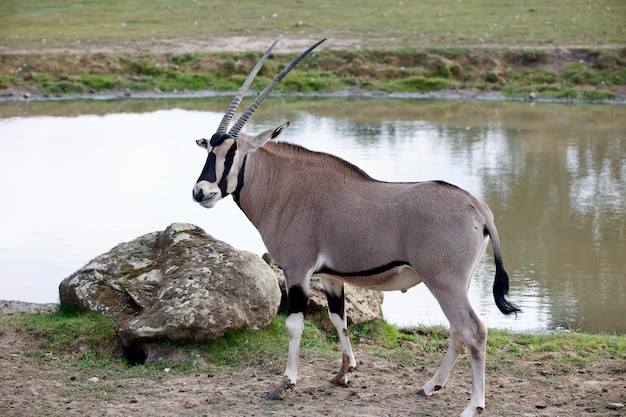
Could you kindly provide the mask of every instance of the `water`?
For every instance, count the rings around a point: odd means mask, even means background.
[[[491,293],[494,269],[490,252],[482,260],[470,288],[472,303],[488,326],[516,330],[542,330],[564,328],[626,332],[626,232],[626,106],[566,105],[514,103],[442,102],[407,100],[353,99],[276,99],[266,102],[245,129],[256,132],[289,120],[293,124],[280,138],[316,150],[330,152],[351,161],[376,178],[389,181],[445,180],[467,189],[490,205],[498,223],[506,267],[511,278],[510,299],[525,310],[517,319],[506,318],[497,311]],[[223,99],[197,100],[132,100],[128,101],[0,104],[0,299],[46,302],[58,302],[58,284],[65,277],[116,244],[165,227],[174,222],[191,222],[238,248],[261,254],[265,251],[259,235],[230,198],[207,211],[191,201],[191,189],[203,165],[206,154],[193,143],[196,138],[211,136],[227,103]],[[445,318],[423,284],[405,293],[386,293],[383,309],[386,320],[401,325],[446,323]]]

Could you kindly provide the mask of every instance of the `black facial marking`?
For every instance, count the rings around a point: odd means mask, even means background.
[[[222,197],[224,197],[228,194],[227,191],[228,184],[227,181],[227,177],[232,167],[237,148],[236,144],[234,143],[228,151],[224,163],[224,171],[218,185],[222,194]]]
[[[209,153],[206,161],[200,176],[198,179],[198,182],[204,180],[208,181],[212,183],[216,181],[216,174],[215,170],[216,154],[211,151]]]
[[[229,138],[233,138],[227,133],[218,133],[220,132],[213,134],[210,140],[210,145],[214,147],[220,145],[225,140]]]
[[[288,293],[287,308],[287,312],[288,316],[297,313],[301,313],[305,314],[306,312],[308,298],[301,286],[294,286],[289,288]]]

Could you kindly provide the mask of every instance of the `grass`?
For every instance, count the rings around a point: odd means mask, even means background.
[[[526,97],[531,91],[547,97],[596,100],[617,98],[616,92],[626,84],[626,48],[600,52],[589,50],[575,50],[574,59],[559,71],[553,69],[556,52],[534,51],[507,51],[448,49],[405,49],[399,52],[388,52],[381,50],[323,50],[309,57],[276,88],[278,93],[329,93],[352,88],[374,92],[419,92],[471,88],[488,91],[502,91],[505,95]],[[92,94],[103,92],[163,92],[208,90],[219,91],[232,91],[238,89],[258,57],[257,53],[184,54],[180,55],[132,53],[127,54],[111,53],[79,54],[61,53],[52,55],[38,54],[0,54],[0,89],[20,88],[45,95]],[[295,54],[275,54],[267,62],[252,86],[252,91],[259,91],[293,58]]]
[[[78,313],[70,309],[62,308],[57,312],[35,315],[26,314],[0,315],[0,335],[8,330],[27,332],[40,342],[37,348],[27,354],[45,361],[52,357],[65,359],[64,366],[76,372],[87,371],[85,375],[96,370],[118,376],[155,378],[165,368],[187,373],[242,367],[246,364],[263,364],[278,373],[282,370],[287,343],[284,314],[279,314],[271,324],[261,331],[243,329],[213,341],[200,342],[192,341],[163,342],[167,350],[190,353],[176,356],[185,359],[151,363],[140,366],[130,366],[121,353],[112,322],[104,316],[97,313]],[[571,373],[608,358],[623,362],[626,358],[626,335],[607,333],[590,334],[576,333],[548,333],[526,334],[490,330],[487,349],[489,358],[488,366],[495,369],[533,362],[548,364],[560,374]],[[355,348],[364,343],[376,347],[377,356],[408,366],[420,361],[429,361],[428,355],[435,355],[437,361],[447,347],[448,331],[440,327],[417,328],[400,330],[381,319],[349,327],[350,335]],[[312,321],[307,320],[301,343],[301,356],[335,358],[338,339],[334,332],[325,332]],[[621,374],[626,371],[623,367],[614,371]],[[520,366],[519,372],[523,375],[525,366]],[[415,358],[415,351],[420,352],[420,358]],[[0,351],[0,359],[8,353]]]
[[[417,46],[503,45],[522,46],[569,45],[622,45],[626,30],[626,3],[619,0],[557,0],[549,2],[531,1],[444,0],[440,2],[384,0],[360,0],[349,2],[309,2],[268,0],[262,2],[247,0],[190,1],[182,2],[135,0],[124,1],[112,0],[97,2],[82,0],[67,2],[59,0],[4,1],[0,5],[0,23],[2,43],[9,48],[74,46],[78,44],[120,44],[137,41],[152,42],[156,39],[208,39],[227,36],[272,37],[283,34],[289,37],[318,37],[322,35],[337,39],[361,39],[364,47],[404,48]]]

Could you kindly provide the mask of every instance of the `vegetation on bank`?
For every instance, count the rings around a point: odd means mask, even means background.
[[[281,34],[290,40],[329,38],[328,42],[314,55],[307,58],[278,88],[285,93],[329,93],[350,89],[374,92],[419,92],[449,89],[475,89],[483,91],[500,91],[508,96],[525,97],[532,92],[540,96],[567,99],[623,99],[626,95],[625,2],[615,0],[530,2],[473,0],[444,0],[439,2],[382,0],[357,0],[349,2],[257,1],[248,0],[179,2],[138,0],[115,2],[25,0],[0,4],[0,95],[23,93],[49,95],[217,90],[235,90],[267,44]],[[257,91],[292,58],[292,54],[277,53],[270,59],[253,89]],[[216,50],[212,42],[228,53],[175,53],[176,50]],[[235,43],[232,49],[222,43]]]
[[[276,88],[279,93],[331,93],[344,90],[375,92],[422,92],[455,89],[473,89],[483,91],[500,91],[510,97],[525,97],[532,93],[550,98],[596,100],[622,98],[626,93],[626,48],[593,50],[589,49],[568,50],[566,58],[560,50],[499,50],[452,48],[425,49],[406,48],[400,51],[366,50],[323,50],[310,56]],[[248,52],[207,54],[191,53],[179,55],[173,54],[116,53],[0,54],[0,91],[20,91],[49,96],[73,94],[197,91],[202,90],[229,91],[238,89],[260,54]],[[267,62],[252,86],[258,92],[293,58],[295,54],[274,54]]]
[[[285,315],[280,313],[268,327],[260,331],[244,329],[211,342],[164,342],[164,349],[173,352],[176,359],[131,366],[121,352],[112,322],[105,316],[95,313],[78,313],[71,309],[62,307],[58,311],[45,314],[22,314],[0,315],[0,334],[11,332],[27,332],[41,341],[35,350],[25,353],[29,356],[44,361],[51,357],[66,358],[65,366],[78,374],[92,375],[95,371],[123,377],[154,377],[166,367],[176,372],[216,372],[229,369],[234,370],[252,363],[263,364],[272,372],[280,373],[285,360],[287,341],[285,330]],[[561,375],[579,372],[592,372],[593,364],[609,360],[614,364],[612,370],[616,375],[626,372],[626,335],[607,333],[589,334],[575,333],[514,333],[490,329],[487,350],[490,358],[487,365],[490,370],[513,369],[521,377],[530,372],[527,363],[542,363]],[[397,362],[400,366],[436,364],[447,347],[448,331],[439,327],[398,329],[382,320],[375,320],[363,324],[350,326],[350,335],[357,351],[363,346],[374,349],[377,356]],[[324,357],[336,359],[338,339],[331,327],[324,329],[315,323],[324,323],[323,317],[306,321],[301,347],[303,357]],[[10,353],[0,351],[0,359]]]

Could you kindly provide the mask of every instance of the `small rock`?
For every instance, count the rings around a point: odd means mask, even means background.
[[[537,404],[534,406],[538,409],[543,409],[547,408],[547,405],[545,404]]]
[[[94,377],[90,378],[86,381],[90,384],[95,384],[99,382],[99,378],[97,377]]]
[[[197,407],[200,405],[199,401],[194,398],[188,397],[184,400],[183,404],[184,408],[189,409]]]
[[[608,409],[615,410],[624,408],[624,404],[622,403],[609,403],[607,406]]]

